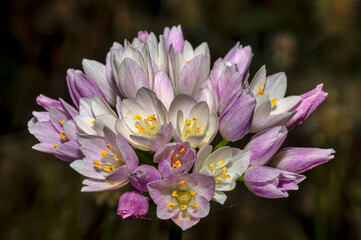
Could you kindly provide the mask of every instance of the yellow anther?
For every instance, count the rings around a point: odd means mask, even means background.
[[[196,203],[195,202],[192,206],[196,209],[197,209],[198,204]]]
[[[64,132],[60,132],[60,135],[63,140],[66,140],[66,134]]]
[[[185,122],[187,126],[190,126],[191,124],[191,120],[187,119],[186,118]]]
[[[189,127],[186,131],[186,133],[190,134],[191,133],[191,129]]]
[[[219,160],[221,161],[218,161],[217,165],[219,166],[225,163],[225,161],[223,160]]]
[[[215,176],[216,174],[216,170],[212,170],[212,172]]]
[[[54,144],[52,147],[54,149],[57,145],[58,147],[58,144]]]
[[[267,94],[267,97],[270,97],[270,94]]]
[[[221,177],[219,177],[215,179],[219,182],[222,182],[223,181]]]
[[[261,88],[258,89],[258,94],[261,95],[262,95],[263,91],[263,89]]]
[[[112,148],[111,144],[107,144],[107,148],[109,149],[113,149]]]
[[[174,192],[170,195],[173,197],[177,197],[178,195],[177,196],[177,191],[172,191]]]
[[[92,120],[91,123],[93,126],[95,122],[95,120]]]
[[[189,63],[189,61],[186,61],[186,63]]]
[[[180,181],[179,184],[180,186],[185,187],[185,181],[183,180],[184,181]]]
[[[118,156],[114,156],[113,158],[115,161],[119,161]]]
[[[185,148],[181,147],[183,148],[180,148],[180,153],[184,153],[185,152]]]
[[[221,169],[224,173],[228,171],[229,170],[225,167],[224,167]]]
[[[168,208],[171,209],[174,207],[174,203],[172,202],[171,202],[167,204]]]
[[[132,119],[137,120],[141,120],[143,118],[137,114],[136,114],[134,118]]]
[[[59,96],[58,100],[61,101],[61,98]]]
[[[61,120],[60,123],[62,125],[63,127],[63,125],[65,121],[66,120]]]
[[[210,167],[213,171],[214,167],[214,164],[212,163],[211,162]]]
[[[200,132],[200,127],[199,126],[197,127],[196,128],[194,132],[195,134],[199,132]]]
[[[114,171],[114,167],[112,166],[105,166],[104,165],[103,170],[110,172],[113,172]]]
[[[174,163],[172,163],[172,168],[178,168],[182,166],[182,165],[179,160]]]
[[[224,179],[226,178],[226,174],[224,173],[222,173],[223,180]]]
[[[271,101],[271,105],[273,106],[277,103],[277,99],[275,98],[274,97]]]
[[[147,120],[150,121],[156,121],[157,119],[153,116],[149,115],[148,117],[147,115]]]
[[[194,198],[195,195],[195,192],[193,192],[195,191],[191,192],[191,194]]]
[[[195,117],[192,118],[193,121],[197,121],[199,119]]]
[[[104,150],[102,151],[101,152],[102,157],[106,157],[108,154],[108,152]]]
[[[154,125],[150,125],[149,127],[152,131],[155,127]]]
[[[93,161],[93,163],[96,167],[100,167],[101,165],[102,164],[98,161]]]
[[[232,177],[228,174],[225,176],[230,179]]]
[[[187,205],[181,205],[181,210],[185,210],[187,207]]]

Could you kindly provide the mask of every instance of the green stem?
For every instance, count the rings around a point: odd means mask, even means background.
[[[214,151],[218,149],[227,145],[229,141],[228,141],[224,139],[214,148]]]

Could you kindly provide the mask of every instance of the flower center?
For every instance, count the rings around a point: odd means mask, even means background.
[[[121,154],[113,150],[112,146],[109,144],[107,144],[107,148],[110,150],[102,150],[100,153],[100,154],[102,158],[99,160],[93,161],[94,166],[103,170],[107,172],[112,172],[121,166],[125,164],[124,162],[120,160],[122,156],[121,155]]]
[[[209,166],[209,168],[212,172],[214,176],[216,181],[218,182],[222,182],[224,179],[229,178],[230,180],[231,176],[228,174],[227,173],[228,171],[227,167],[223,166],[225,165],[225,161],[223,160],[221,160],[217,162],[216,167],[212,162]]]
[[[201,134],[201,129],[199,125],[197,123],[198,118],[194,117],[191,119],[186,119],[185,122],[184,128],[182,132],[182,138],[184,139],[188,137],[188,136],[197,135]]]
[[[134,120],[138,120],[136,123],[135,127],[137,128],[137,135],[139,135],[147,137],[151,137],[158,132],[159,126],[161,125],[157,119],[153,113],[153,115],[149,115],[145,118],[141,117],[140,115],[136,114],[135,117],[133,117]]]

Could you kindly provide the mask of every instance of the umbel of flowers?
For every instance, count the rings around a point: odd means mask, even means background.
[[[86,177],[82,191],[89,192],[115,190],[127,185],[133,187],[132,191],[123,193],[119,199],[118,213],[124,220],[147,215],[149,204],[157,204],[157,216],[161,219],[171,219],[183,230],[190,228],[209,214],[211,200],[223,205],[227,200],[227,192],[233,190],[237,183],[243,183],[255,195],[266,198],[286,198],[291,190],[297,190],[299,183],[305,179],[304,172],[333,158],[334,149],[282,147],[288,133],[303,122],[327,96],[320,84],[314,89],[299,96],[286,96],[287,76],[283,73],[267,75],[265,65],[254,75],[249,70],[253,54],[250,46],[243,47],[238,43],[222,58],[217,59],[212,67],[208,44],[204,43],[194,48],[184,37],[180,26],[165,29],[162,35],[140,31],[132,42],[125,40],[123,44],[115,42],[106,55],[105,64],[93,60],[83,59],[83,70],[68,69],[66,79],[72,103],[39,95],[35,100],[45,111],[33,111],[34,116],[28,123],[29,132],[40,142],[32,147],[36,150],[52,154],[61,160],[70,163],[70,167]],[[236,142],[251,133],[255,133],[247,145],[240,149],[226,146],[228,142]],[[218,133],[224,140],[212,147],[212,141]]]

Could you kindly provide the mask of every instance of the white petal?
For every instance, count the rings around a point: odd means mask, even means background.
[[[212,200],[217,202],[223,205],[227,198],[226,194],[223,192],[219,191],[215,191],[213,196]]]
[[[115,117],[117,117],[116,113],[112,110],[108,104],[100,97],[95,95],[92,99],[92,109],[94,116],[96,116],[104,114],[110,114],[114,116]]]
[[[263,94],[264,95],[268,96],[268,94],[270,95],[270,99],[274,99],[275,98],[278,100],[282,99],[284,96],[286,92],[287,86],[287,78],[285,74],[286,73],[280,72],[267,77],[266,80],[266,85]]]
[[[256,96],[258,93],[258,89],[260,88],[264,89],[265,84],[266,80],[266,69],[264,64],[258,71],[255,75],[253,79],[250,84],[250,91]]]
[[[181,110],[186,118],[187,115],[188,117],[191,110],[196,103],[197,105],[197,102],[191,97],[187,95],[182,94],[177,96],[176,96],[172,102],[169,109],[169,118],[173,125],[176,123],[177,114],[179,110]]]
[[[93,122],[94,120],[94,118],[88,116],[80,115],[76,115],[74,119],[77,126],[80,130],[87,134],[94,135],[98,134],[97,133],[93,128],[92,120]]]
[[[256,97],[256,105],[254,114],[253,118],[253,122],[256,122],[268,116],[269,116],[271,109],[271,104],[269,98],[263,95],[259,95],[257,96]]]
[[[211,154],[213,147],[210,145],[206,145],[199,150],[197,154],[197,159],[196,164],[194,170],[194,172],[199,172],[202,167],[204,164],[204,162],[209,155]]]
[[[295,107],[301,100],[301,97],[299,96],[288,96],[288,97],[280,99],[272,108],[270,115],[273,115],[283,113],[288,111]]]

